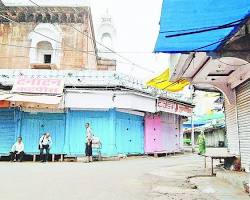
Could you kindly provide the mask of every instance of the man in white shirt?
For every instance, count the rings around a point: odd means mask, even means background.
[[[86,132],[86,144],[85,153],[88,159],[88,162],[92,162],[93,161],[92,156],[92,144],[93,136],[91,128],[89,123],[87,123],[85,124]]]
[[[23,161],[24,151],[24,142],[23,144],[22,139],[23,138],[19,137],[18,136],[17,141],[12,147],[10,154],[10,160],[11,162],[16,161],[22,162]]]
[[[42,137],[40,138],[39,143],[40,154],[41,162],[46,162],[48,161],[49,153],[50,148],[51,150],[52,145],[52,141],[51,137],[49,133],[44,133]],[[46,153],[45,154],[44,156],[44,149]]]

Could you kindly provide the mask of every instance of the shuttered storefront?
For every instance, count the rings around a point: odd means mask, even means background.
[[[1,109],[0,112],[0,154],[5,154],[10,152],[11,148],[14,143],[16,139],[16,135],[17,119],[15,115],[16,114],[14,109]]]
[[[117,155],[114,138],[115,138],[114,133],[113,127],[111,127],[111,111],[88,111],[74,110],[70,110],[67,114],[68,123],[68,127],[66,143],[66,153],[72,155],[81,155],[85,154],[85,149],[86,131],[85,124],[89,122],[94,136],[99,138],[102,144],[101,152],[103,156],[110,156]],[[92,152],[95,156],[96,151]]]
[[[181,152],[180,143],[180,129],[179,116],[174,114],[168,113],[162,113],[161,120],[161,131],[162,131],[164,135],[165,149],[167,153]]]
[[[22,112],[21,129],[21,135],[23,139],[25,146],[25,152],[28,153],[37,153],[39,152],[38,147],[40,137],[46,132],[50,132],[52,139],[52,144],[51,153],[55,154],[59,154],[64,153],[63,148],[64,150],[65,136],[65,114],[61,113],[34,113]]]
[[[181,144],[182,138],[182,134],[180,130],[180,116],[178,115],[173,114],[169,113],[158,113],[158,114],[151,115],[153,114],[148,114],[145,118],[145,152],[148,153],[154,153],[158,152],[167,153],[180,152],[182,149]]]
[[[250,165],[250,81],[248,81],[237,87],[236,91],[237,99],[237,107],[238,121],[240,145],[242,167],[249,171]]]
[[[145,140],[144,145],[145,153],[151,153],[158,152],[162,152],[166,150],[165,148],[164,133],[165,132],[161,131],[161,117],[158,112],[158,114],[147,114],[145,117],[145,129],[144,136],[145,134],[144,142]]]
[[[225,101],[225,111],[226,127],[226,131],[228,143],[228,148],[230,153],[232,154],[239,155],[239,137],[238,132],[237,115],[237,109],[236,105],[231,105],[226,102],[228,101]]]
[[[116,112],[116,125],[115,129],[116,133],[116,142],[117,152],[121,154],[144,154],[144,117],[126,113],[118,112]]]

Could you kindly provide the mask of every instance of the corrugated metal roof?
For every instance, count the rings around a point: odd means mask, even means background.
[[[12,70],[8,69],[4,70],[0,70],[0,83],[5,86],[12,86],[16,78],[21,76],[25,76],[41,78],[61,78],[65,80],[65,87],[77,88],[81,87],[88,88],[86,87],[95,88],[93,87],[100,88],[106,90],[110,87],[116,88],[119,87],[143,93],[148,94],[154,97],[159,97],[166,98],[186,103],[191,104],[191,99],[185,97],[181,94],[176,93],[172,93],[146,86],[143,82],[133,77],[116,72],[112,71],[104,71],[86,70],[82,71],[76,70],[50,70],[28,69]]]
[[[33,0],[33,1],[41,6],[46,7],[76,7],[89,6],[90,4],[90,0],[79,0],[75,1],[63,0],[52,0],[54,1],[48,0],[41,0],[43,1],[37,0]],[[19,0],[2,0],[3,4],[7,6],[34,6],[34,4],[33,3],[29,1]]]

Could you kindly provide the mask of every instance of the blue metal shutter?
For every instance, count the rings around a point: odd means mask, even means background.
[[[90,125],[94,135],[95,136],[99,137],[102,144],[101,152],[103,156],[109,156],[117,154],[115,146],[115,142],[114,127],[111,126],[111,115],[112,111],[69,111],[67,114],[68,127],[66,141],[66,145],[67,145],[66,149],[68,149],[68,153],[72,155],[85,154],[85,135],[86,137],[85,123],[90,123]],[[93,153],[96,154],[95,150]]]
[[[22,135],[25,146],[25,151],[28,153],[37,153],[39,152],[38,148],[39,140],[43,133],[48,132],[50,133],[52,138],[53,144],[51,149],[51,153],[58,154],[64,153],[65,133],[65,114],[61,113],[29,113],[23,112],[22,114],[21,131],[21,135]]]
[[[118,153],[127,154],[143,154],[144,152],[144,128],[143,117],[130,114],[127,113],[117,112],[116,117],[117,115],[116,122],[116,142]]]
[[[17,124],[15,118],[15,110],[13,109],[1,109],[0,112],[0,153],[4,153],[3,154],[10,152],[11,148],[14,143],[16,139],[16,128]]]

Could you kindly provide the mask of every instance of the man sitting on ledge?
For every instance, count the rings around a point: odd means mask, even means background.
[[[19,137],[18,136],[17,141],[12,147],[10,154],[10,160],[11,162],[16,161],[22,162],[23,161],[24,153],[24,145],[22,141],[22,139],[23,138]]]

